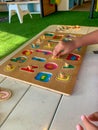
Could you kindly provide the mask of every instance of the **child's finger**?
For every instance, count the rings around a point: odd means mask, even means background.
[[[82,117],[81,115],[81,118],[83,122],[84,126],[85,124],[86,130],[98,130],[98,127],[94,125],[94,124],[89,121],[87,117],[83,115]]]
[[[79,123],[76,127],[77,130],[85,130],[83,128]]]
[[[53,51],[53,56],[55,56],[59,55],[60,52],[61,54],[62,48],[63,47],[56,46],[54,50]]]
[[[61,56],[69,53],[67,51],[65,48],[65,50],[61,50],[57,56]]]
[[[54,51],[53,49],[53,56],[57,56],[60,51],[60,50],[55,49]]]
[[[93,121],[98,121],[98,112],[96,112],[88,116],[88,120],[89,119]]]

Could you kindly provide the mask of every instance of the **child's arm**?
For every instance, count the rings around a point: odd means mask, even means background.
[[[58,43],[58,44],[53,51],[53,56],[58,56],[63,55],[69,53],[75,49],[79,47],[93,44],[97,44],[98,42],[98,30],[97,30],[95,31],[94,31],[85,35],[81,37],[75,38],[71,41],[65,42],[67,41],[64,42],[63,40]]]

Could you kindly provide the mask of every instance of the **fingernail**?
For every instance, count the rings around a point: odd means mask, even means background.
[[[77,125],[76,128],[78,130],[80,130],[80,125]]]
[[[86,115],[82,115],[81,118],[81,120],[84,120],[85,116]]]

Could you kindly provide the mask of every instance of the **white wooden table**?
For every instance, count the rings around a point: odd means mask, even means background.
[[[1,126],[0,130],[75,130],[78,123],[82,124],[80,118],[81,114],[87,114],[87,115],[93,112],[98,111],[98,54],[94,54],[92,51],[97,49],[98,51],[98,45],[92,45],[88,47],[87,52],[80,70],[78,78],[72,95],[70,96],[64,96],[44,89],[38,88],[22,82],[14,80],[8,77],[8,78],[5,77],[0,75],[0,87],[6,88],[10,89],[13,93],[12,97],[8,100],[3,102],[0,102],[0,126]],[[81,27],[81,29],[77,33],[84,33],[85,34],[89,32],[93,31],[97,29],[96,27]],[[1,61],[1,64],[7,60],[9,58],[16,53],[29,42],[28,42],[16,51]],[[45,29],[44,31],[54,31],[56,27],[56,25],[52,25]],[[76,32],[75,31],[71,31],[72,33],[76,33]]]
[[[33,1],[29,1],[15,2],[6,2],[8,6],[9,18],[9,23],[11,23],[11,17],[16,13],[17,13],[20,23],[23,23],[23,19],[24,15],[29,14],[32,19],[32,16],[28,8],[28,4],[40,4],[40,1],[38,0],[31,0]],[[2,2],[1,1],[1,3],[2,3]],[[32,6],[32,8],[33,8],[33,7]]]

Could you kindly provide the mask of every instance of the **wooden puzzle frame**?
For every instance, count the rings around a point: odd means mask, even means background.
[[[38,36],[36,37],[38,38],[34,39],[26,46],[5,62],[4,63],[0,65],[0,74],[19,80],[26,82],[35,86],[43,88],[62,94],[67,95],[71,95],[77,79],[78,73],[84,57],[86,51],[86,47],[79,48],[75,50],[71,53],[67,55],[65,55],[59,58],[56,58],[56,59],[52,57],[52,52],[54,48],[58,43],[61,40],[67,37],[68,35],[80,37],[82,35],[80,34],[76,34],[62,33],[57,31],[55,32],[51,32],[47,31],[49,32],[44,32]],[[74,55],[76,59],[71,59],[73,60],[67,59],[71,56],[72,56]],[[60,79],[63,75],[63,74],[66,75],[64,78]],[[48,62],[48,68],[49,69],[45,68],[45,65],[46,67]],[[58,67],[53,69],[52,68],[53,66]]]

